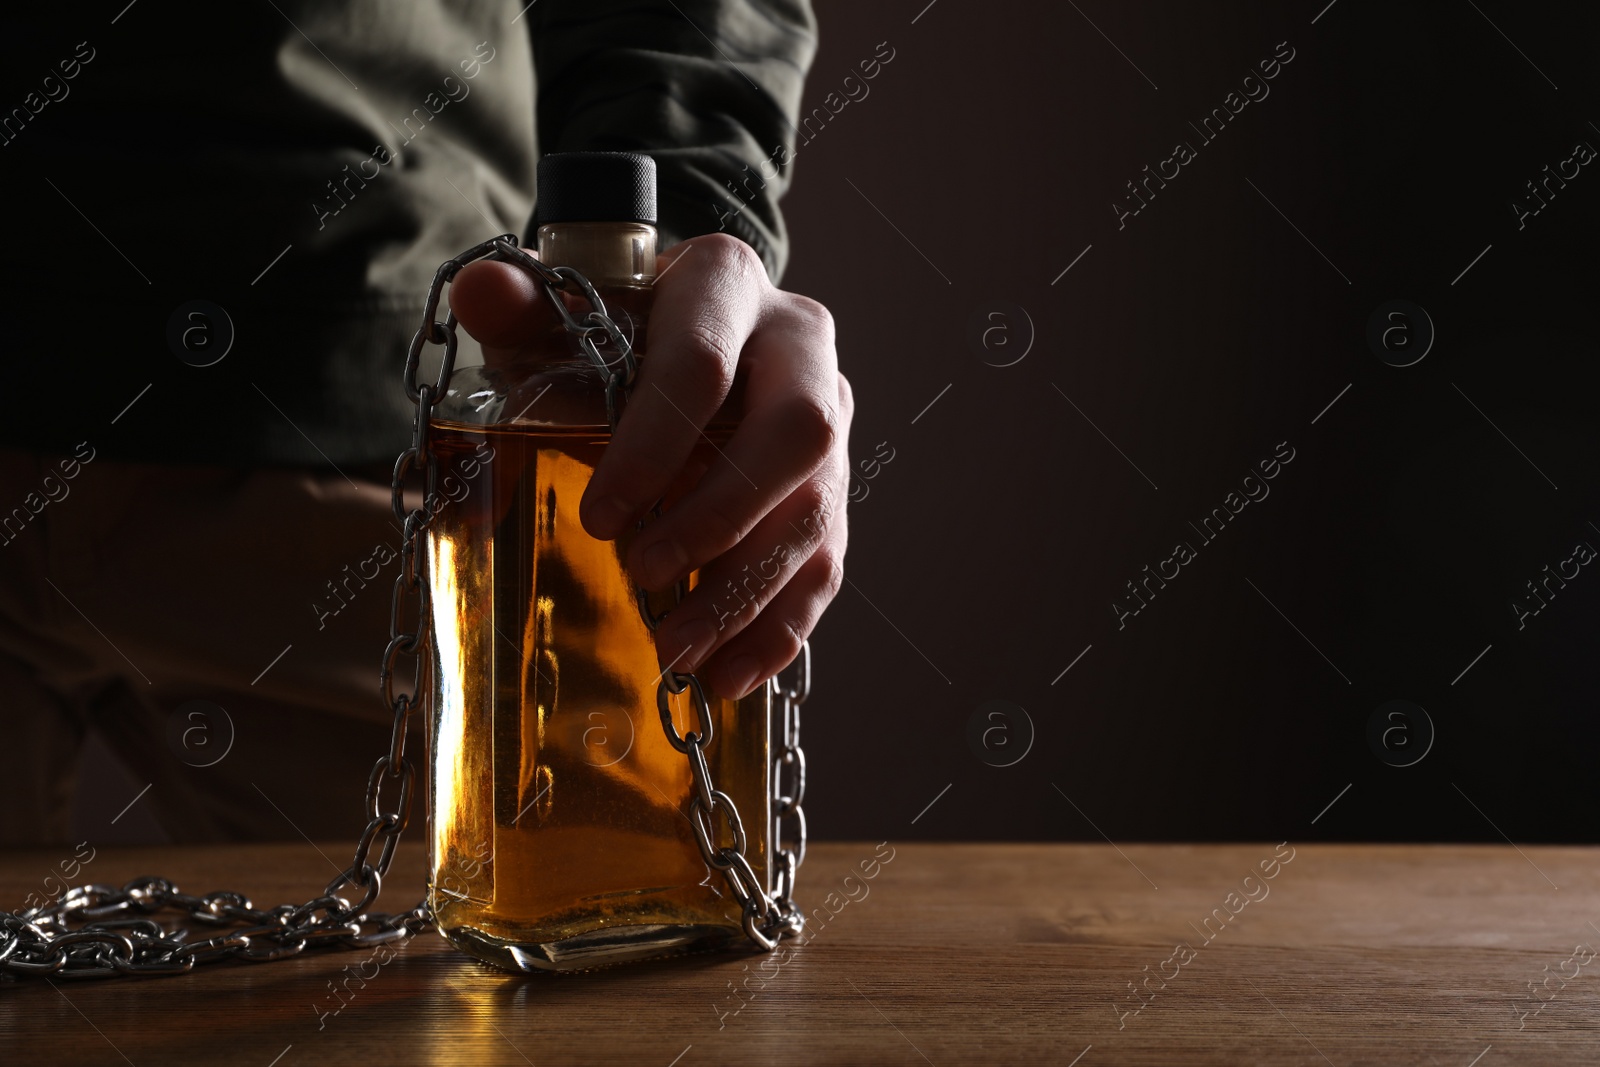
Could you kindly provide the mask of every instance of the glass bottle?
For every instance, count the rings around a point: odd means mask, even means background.
[[[656,645],[638,610],[635,585],[622,568],[633,532],[611,543],[590,538],[578,519],[578,503],[610,436],[602,376],[554,316],[515,359],[456,369],[431,418],[431,445],[439,459],[438,505],[425,542],[431,595],[429,637],[429,899],[439,930],[456,948],[513,971],[578,970],[649,957],[731,946],[743,939],[741,908],[702,858],[686,810],[693,786],[688,759],[669,744],[658,716]],[[647,367],[646,337],[656,259],[654,163],[625,152],[547,155],[539,168],[538,248],[545,264],[572,266],[589,279]],[[770,890],[770,695],[765,685],[737,703],[708,692],[715,734],[706,754],[713,781],[736,802],[747,833],[747,858]],[[688,469],[714,460],[739,408],[736,393],[708,428]],[[687,691],[672,702],[679,733],[695,728]],[[653,611],[670,606],[652,594]]]

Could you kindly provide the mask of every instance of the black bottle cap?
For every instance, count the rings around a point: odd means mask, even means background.
[[[534,217],[535,226],[563,222],[628,221],[655,224],[657,219],[656,166],[653,157],[632,152],[569,152],[549,154],[540,159],[537,169],[537,201]]]

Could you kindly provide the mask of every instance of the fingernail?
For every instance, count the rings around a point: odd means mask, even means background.
[[[616,497],[605,497],[596,501],[589,509],[589,521],[587,525],[594,536],[607,540],[613,539],[622,533],[632,513],[631,507],[624,501]]]
[[[686,674],[696,669],[707,654],[715,640],[717,631],[711,622],[704,618],[693,618],[673,626],[671,641],[663,651],[676,657],[670,661],[670,669]]]
[[[675,540],[661,540],[649,547],[643,552],[641,582],[647,589],[661,589],[687,569],[687,557],[683,549]]]
[[[726,694],[730,699],[740,699],[753,689],[760,672],[760,666],[757,660],[749,655],[740,655],[728,663],[724,670],[724,677],[727,683]]]

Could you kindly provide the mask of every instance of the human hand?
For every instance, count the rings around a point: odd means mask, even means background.
[[[791,661],[842,584],[846,539],[847,441],[854,403],[847,380],[838,372],[832,317],[817,301],[773,287],[756,252],[737,238],[714,233],[682,242],[660,255],[647,346],[629,402],[580,504],[580,519],[591,536],[610,541],[629,531],[656,501],[698,474],[698,478],[634,538],[623,563],[641,587],[661,591],[698,568],[699,582],[656,631],[660,667],[700,674],[721,697],[744,697]],[[491,361],[511,357],[548,329],[556,314],[531,276],[507,263],[480,259],[463,269],[450,287],[451,308]],[[743,386],[743,419],[702,475],[686,467],[733,386],[737,374]]]

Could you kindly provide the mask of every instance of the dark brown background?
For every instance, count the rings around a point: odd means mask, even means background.
[[[1519,232],[1509,201],[1581,139],[1598,148],[1594,16],[1496,4],[1286,4],[822,3],[823,45],[808,93],[815,103],[886,39],[897,58],[800,153],[788,214],[798,240],[786,286],[822,298],[838,316],[842,360],[859,402],[851,454],[867,460],[882,440],[896,450],[851,511],[850,581],[816,636],[818,689],[807,722],[813,828],[824,836],[1125,839],[1290,837],[1594,840],[1596,577],[1586,569],[1519,633],[1508,601],[1582,539],[1597,546],[1593,232],[1600,180],[1585,169]],[[1109,604],[1146,563],[1154,566],[1245,474],[1287,439],[1296,460],[1121,633]],[[1439,334],[1428,357],[1407,369],[1383,364],[1363,340],[1369,313],[1395,297],[1424,306]],[[1438,733],[1428,757],[1407,769],[1382,764],[1365,740],[1372,710],[1397,697],[1425,707]],[[1022,705],[1038,733],[1028,757],[1006,769],[983,764],[967,742],[967,719],[989,698]],[[1015,367],[987,367],[965,340],[970,321],[999,299],[1026,308],[1038,340]],[[1189,128],[1284,40],[1296,57],[1210,146]],[[1120,232],[1110,203],[1182,138],[1200,154]]]
[[[1596,145],[1595,15],[1504,4],[1377,5],[1350,0],[1230,5],[821,0],[822,50],[810,81],[808,112],[887,41],[895,58],[799,152],[788,211],[795,247],[785,286],[821,298],[837,316],[842,360],[858,401],[851,453],[868,461],[881,441],[895,452],[852,507],[848,583],[816,635],[817,680],[806,723],[812,833],[851,838],[1205,839],[1284,838],[1594,840],[1596,576],[1588,568],[1519,633],[1508,601],[1582,539],[1597,545],[1592,238],[1600,179],[1587,167],[1520,232],[1509,202],[1580,139]],[[1385,365],[1364,341],[1368,315],[1396,297],[1424,306],[1439,335],[1426,360],[1405,369]],[[1387,767],[1366,741],[1369,716],[1392,698],[1425,707],[1438,735],[1420,764]],[[969,719],[996,698],[1025,708],[1036,736],[1019,763],[990,767],[969,740]],[[1214,543],[1200,547],[1189,530],[1284,440],[1296,458]],[[1296,55],[1212,144],[1201,147],[1190,128],[1284,41]],[[1197,559],[1120,632],[1110,602],[1181,538],[1201,548]],[[1182,139],[1199,155],[1120,231],[1110,203]],[[1000,301],[1023,309],[1035,339],[1020,363],[993,367],[1026,348],[1027,324],[1010,312],[1007,348],[984,353],[967,335]],[[141,833],[137,808],[120,829]]]

